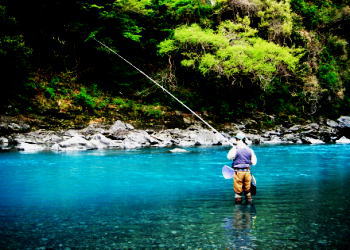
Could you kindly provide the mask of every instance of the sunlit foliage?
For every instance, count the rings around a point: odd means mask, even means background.
[[[171,40],[167,39],[159,44],[159,53],[164,54],[168,54],[181,52],[184,58],[182,59],[181,64],[186,67],[192,67],[200,72],[204,75],[211,73],[226,77],[228,79],[234,79],[240,77],[248,77],[259,84],[262,88],[266,88],[273,78],[286,72],[296,72],[302,49],[292,49],[287,47],[283,47],[271,42],[262,39],[256,36],[258,31],[250,27],[249,19],[245,18],[239,23],[234,23],[230,21],[222,22],[215,31],[210,29],[203,29],[196,24],[182,26],[176,29]]]

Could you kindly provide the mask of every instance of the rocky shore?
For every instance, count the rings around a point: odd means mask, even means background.
[[[234,124],[222,132],[223,136],[203,127],[199,124],[192,125],[185,129],[172,129],[156,130],[150,129],[144,130],[136,129],[131,125],[118,120],[112,125],[96,124],[92,124],[82,129],[59,131],[55,131],[41,130],[31,131],[30,125],[22,122],[0,122],[0,151],[24,151],[28,152],[45,151],[70,151],[104,149],[131,149],[145,147],[187,147],[196,146],[229,145],[228,140],[239,131],[243,131],[251,144],[310,144],[333,143],[350,143],[350,116],[343,116],[336,120],[327,120],[317,123],[312,123],[304,125],[294,125],[290,127],[278,126],[271,130],[257,130],[249,128],[244,123],[238,124]]]

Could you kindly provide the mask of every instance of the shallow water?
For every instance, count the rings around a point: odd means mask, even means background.
[[[348,246],[350,233],[350,191],[350,145],[293,146],[254,147],[259,162],[253,171],[257,181],[258,188],[253,206],[233,205],[232,181],[221,177],[221,166],[229,163],[226,159],[227,147],[189,148],[190,153],[171,154],[165,149],[147,149],[127,151],[92,151],[76,153],[39,153],[35,154],[13,153],[0,153],[0,246],[10,248],[110,248],[240,248],[244,249],[305,248],[343,248]]]

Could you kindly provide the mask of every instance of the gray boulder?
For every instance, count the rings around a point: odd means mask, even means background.
[[[10,143],[9,142],[8,138],[4,137],[0,137],[0,145],[2,145],[6,146]]]
[[[302,141],[298,135],[291,133],[283,135],[282,140],[286,142],[287,143],[303,144],[302,143]]]
[[[8,138],[4,137],[0,137],[0,152],[3,151],[10,151],[12,148],[11,142]]]
[[[20,151],[30,152],[34,152],[46,150],[48,149],[44,146],[46,145],[35,144],[23,142],[20,142],[20,143],[16,145],[16,149]]]
[[[319,138],[323,141],[327,143],[332,143],[338,137],[339,131],[337,128],[323,125],[322,124],[317,132],[318,138]]]
[[[267,145],[276,144],[282,144],[287,142],[282,140],[281,139],[280,137],[275,135],[276,136],[273,136],[267,140],[262,141],[262,144],[269,144]]]
[[[350,128],[350,116],[341,116],[341,117],[337,119],[340,128]]]
[[[159,140],[149,135],[146,131],[139,130],[137,131],[131,131],[124,140],[123,143],[124,148],[128,148],[126,149],[132,148],[145,147],[157,144],[159,144]]]
[[[340,126],[339,125],[336,121],[328,119],[327,118],[326,125],[332,128],[336,128]]]
[[[302,130],[302,126],[300,125],[293,125],[293,126],[288,128],[286,131],[287,132],[292,132],[290,133],[295,132]]]
[[[302,137],[301,139],[303,143],[308,144],[324,144],[325,142],[319,139],[314,138],[310,137]]]
[[[181,147],[192,147],[196,145],[196,142],[191,140],[180,140],[176,142],[176,146],[177,145]]]
[[[164,131],[157,132],[152,135],[153,137],[154,138],[159,141],[158,147],[164,147],[171,146],[176,144],[169,130],[162,130]]]
[[[188,141],[194,141],[195,143],[195,145],[217,145],[222,144],[222,143],[224,140],[220,135],[209,130],[203,129],[199,130],[193,131],[192,130],[188,131],[185,132],[185,137],[191,140]]]
[[[86,128],[79,130],[79,133],[86,136],[91,135],[89,136],[96,134],[102,134],[106,133],[106,130],[108,130],[107,126],[98,123],[94,123],[87,126]]]
[[[344,136],[342,137],[334,142],[337,142],[335,143],[344,144],[350,144],[350,139]]]
[[[81,134],[78,130],[70,129],[65,131],[64,131],[63,135],[69,137],[81,136]]]
[[[51,148],[52,150],[63,151],[75,151],[86,150],[97,149],[96,145],[95,145],[91,142],[87,140],[80,135],[76,135],[69,139],[53,145]]]
[[[22,122],[16,123],[18,122],[8,121],[1,121],[0,124],[0,134],[5,134],[21,133],[28,132],[30,129],[30,125],[27,124]]]
[[[113,132],[112,133],[116,131],[125,130],[134,130],[134,128],[131,124],[125,123],[119,120],[118,120],[109,128],[109,132]]]
[[[262,136],[261,136],[257,134],[246,134],[246,136],[249,140],[250,142],[251,140],[251,144],[258,145],[262,143],[263,141],[263,140]]]
[[[121,122],[123,121],[118,120],[107,130],[103,133],[105,136],[111,139],[116,140],[125,140],[134,129],[135,128],[131,125],[126,123]]]
[[[108,138],[101,134],[96,134],[92,136],[89,141],[98,149],[115,148],[122,147],[122,143],[120,142],[115,141]]]

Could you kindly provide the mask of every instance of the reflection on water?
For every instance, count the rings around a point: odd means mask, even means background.
[[[190,154],[169,154],[167,149],[148,149],[124,151],[94,151],[69,154],[40,153],[36,154],[0,153],[0,245],[11,249],[42,248],[63,249],[67,247],[74,248],[105,249],[144,248],[261,249],[300,248],[336,249],[348,247],[350,235],[350,194],[347,190],[350,185],[350,145],[319,145],[315,146],[279,146],[254,148],[259,160],[258,165],[252,169],[258,185],[253,206],[235,205],[231,180],[225,180],[221,175],[222,166],[230,163],[226,161],[227,147],[190,148]]]
[[[239,249],[243,248],[244,249],[254,247],[254,242],[256,239],[252,232],[254,226],[254,222],[256,218],[256,209],[254,204],[252,205],[235,205],[233,211],[232,217],[226,217],[224,220],[224,227],[227,232],[227,241],[231,247]]]

